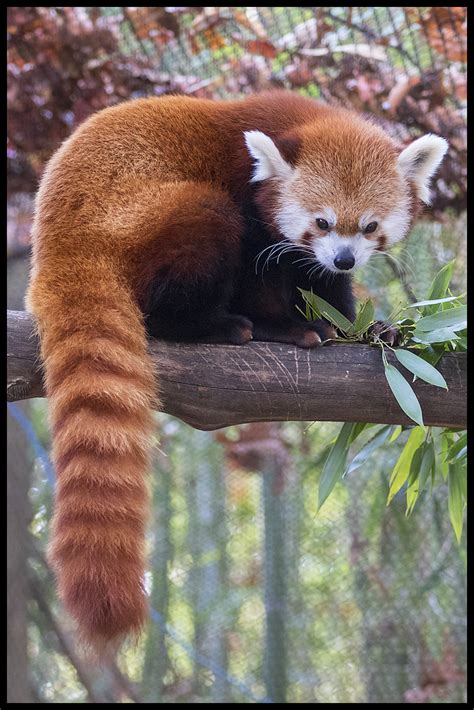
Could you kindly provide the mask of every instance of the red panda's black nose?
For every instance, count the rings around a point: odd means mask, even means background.
[[[343,270],[348,270],[352,268],[355,263],[355,259],[352,251],[348,248],[345,249],[341,250],[334,260],[334,264],[338,269]]]

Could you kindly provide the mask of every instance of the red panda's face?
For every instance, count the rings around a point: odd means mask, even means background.
[[[407,234],[417,210],[419,200],[429,201],[429,181],[446,152],[447,144],[444,139],[431,135],[418,139],[400,153],[395,144],[383,131],[359,119],[343,121],[338,115],[333,122],[322,121],[305,127],[298,133],[299,147],[295,159],[287,163],[274,141],[259,131],[248,131],[245,136],[248,148],[257,165],[252,181],[266,180],[271,195],[266,216],[289,243],[300,246],[313,255],[316,262],[332,272],[349,272],[366,263],[372,253],[397,242]]]

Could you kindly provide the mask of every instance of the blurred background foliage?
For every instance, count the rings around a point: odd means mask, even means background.
[[[147,631],[137,645],[130,645],[102,671],[86,665],[75,647],[72,625],[57,603],[45,552],[51,510],[53,473],[46,457],[50,446],[45,399],[15,404],[8,417],[9,592],[8,669],[10,702],[465,702],[466,624],[465,536],[457,547],[446,511],[444,490],[425,494],[407,520],[402,491],[387,509],[388,476],[406,440],[408,431],[337,487],[317,517],[316,485],[329,447],[341,426],[336,423],[264,423],[227,428],[213,433],[196,431],[176,419],[157,413],[152,515],[149,532],[150,568],[147,579],[153,609]],[[453,293],[466,290],[466,7],[319,7],[150,7],[140,8],[8,7],[7,45],[8,107],[8,307],[20,310],[27,278],[32,201],[45,161],[74,128],[94,111],[132,97],[177,93],[222,99],[274,87],[287,87],[325,101],[351,106],[371,117],[403,144],[429,131],[448,138],[450,151],[434,184],[434,203],[406,240],[392,251],[392,258],[376,257],[357,275],[357,296],[372,298],[382,319],[401,301],[424,298],[434,274],[449,260],[455,259]]]

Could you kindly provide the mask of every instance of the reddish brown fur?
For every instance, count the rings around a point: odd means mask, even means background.
[[[96,648],[129,632],[138,632],[145,622],[147,607],[143,586],[145,528],[148,508],[147,483],[148,449],[155,385],[140,308],[149,282],[164,269],[176,279],[205,273],[217,253],[217,242],[231,254],[237,253],[242,225],[237,205],[248,194],[252,162],[244,146],[243,131],[256,128],[275,138],[282,135],[281,148],[290,160],[300,159],[317,172],[324,169],[324,151],[317,150],[322,162],[316,166],[310,145],[322,140],[326,150],[355,150],[339,135],[338,122],[348,123],[346,113],[285,92],[253,96],[243,101],[216,102],[179,97],[140,99],[105,110],[88,119],[56,153],[45,171],[37,197],[37,211],[33,233],[33,269],[27,302],[38,323],[54,437],[53,455],[58,479],[50,556],[56,571],[60,596],[78,623],[83,638]],[[358,124],[359,145],[374,141],[375,149],[366,157],[364,169],[385,160],[393,164],[394,147],[388,139],[382,140],[370,126]],[[353,230],[354,219],[341,201],[341,228]],[[272,204],[272,184],[261,189],[262,199]],[[374,185],[359,194],[362,204]],[[345,180],[345,167],[340,164],[340,179]],[[299,131],[296,125],[311,124]]]
[[[359,232],[359,221],[361,214],[370,209],[375,209],[380,216],[386,216],[397,207],[400,196],[400,177],[395,163],[399,152],[397,145],[378,128],[347,111],[341,109],[299,128],[301,147],[298,157],[298,166],[301,172],[301,178],[295,181],[293,189],[301,204],[313,212],[330,205],[337,215],[337,233],[342,236],[353,236]],[[324,236],[324,232],[314,228],[313,237]],[[313,149],[317,144],[318,152]]]

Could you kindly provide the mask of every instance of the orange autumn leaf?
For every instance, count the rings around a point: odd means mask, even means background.
[[[431,47],[451,61],[460,61],[465,62],[467,58],[467,17],[466,8],[460,7],[432,7],[428,15],[420,18],[421,23],[428,41]]]
[[[259,39],[249,40],[244,42],[243,45],[249,53],[253,54],[257,54],[263,56],[267,58],[274,58],[277,54],[277,50],[274,46],[269,40]]]

